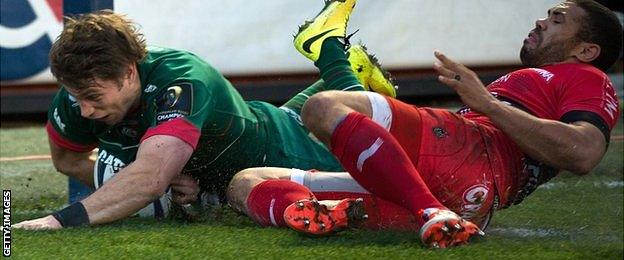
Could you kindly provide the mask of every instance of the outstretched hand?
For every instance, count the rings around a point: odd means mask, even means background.
[[[23,221],[16,224],[12,225],[12,228],[18,229],[33,230],[54,230],[63,228],[58,220],[51,215],[36,219]]]
[[[471,108],[473,110],[487,115],[492,108],[492,104],[498,101],[493,95],[489,93],[475,72],[469,69],[462,64],[456,62],[450,59],[444,54],[437,50],[433,52],[438,61],[434,62],[433,68],[439,73],[438,80],[448,86],[454,89],[460,97],[464,104]]]

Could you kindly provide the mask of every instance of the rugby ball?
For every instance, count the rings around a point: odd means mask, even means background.
[[[160,198],[154,201],[144,208],[140,210],[132,216],[149,218],[162,219],[168,216],[172,205],[172,195],[171,190],[172,189],[168,188],[165,194]],[[103,163],[99,160],[97,160],[94,167],[94,182],[96,190],[113,177],[122,167],[115,167],[110,164]]]

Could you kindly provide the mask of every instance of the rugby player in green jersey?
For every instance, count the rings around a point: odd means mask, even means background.
[[[108,10],[67,19],[63,31],[50,50],[51,71],[62,85],[49,110],[49,121],[46,127],[54,165],[57,170],[98,189],[88,197],[48,216],[15,224],[15,228],[36,229],[58,229],[64,227],[106,223],[127,217],[154,202],[155,214],[163,214],[164,209],[157,202],[170,188],[174,190],[174,201],[183,204],[194,200],[198,193],[196,181],[203,190],[222,195],[235,172],[252,167],[269,166],[341,171],[341,165],[322,143],[311,137],[300,121],[299,112],[307,97],[321,90],[364,90],[368,88],[395,97],[395,88],[363,46],[353,46],[347,50],[349,59],[345,58],[347,15],[339,21],[331,21],[337,28],[302,44],[320,69],[322,80],[309,87],[279,108],[267,103],[257,101],[245,102],[231,84],[213,67],[198,57],[188,52],[165,48],[146,47],[145,41],[134,25],[123,16]],[[98,157],[94,160],[89,158],[94,148],[98,148]]]

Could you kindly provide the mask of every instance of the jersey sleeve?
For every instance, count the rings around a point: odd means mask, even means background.
[[[91,123],[87,120],[81,117],[78,104],[68,93],[61,89],[54,98],[48,110],[48,121],[46,129],[49,139],[57,145],[63,148],[76,152],[87,152],[93,150],[98,144],[97,137],[89,130]]]
[[[598,127],[603,133],[607,141],[609,140],[610,131],[615,125],[619,116],[620,110],[615,91],[609,78],[605,74],[590,73],[586,71],[582,71],[571,77],[568,81],[561,84],[562,89],[560,91],[561,95],[559,108],[557,113],[561,121],[569,123],[577,121],[586,121]]]
[[[199,140],[202,127],[207,119],[213,111],[214,103],[210,90],[203,82],[196,80],[184,80],[170,84],[156,95],[152,104],[155,110],[152,126],[146,132],[140,141],[142,141],[154,135],[165,135],[174,136],[184,141],[190,145],[195,149]]]

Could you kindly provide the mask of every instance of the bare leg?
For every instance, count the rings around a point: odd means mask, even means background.
[[[325,91],[312,96],[305,104],[302,110],[302,118],[306,127],[312,132],[324,143],[330,147],[331,137],[337,125],[351,112],[359,112],[369,117],[372,117],[372,108],[368,96],[362,92],[353,92]]]
[[[291,170],[293,169],[272,167],[260,167],[256,168],[251,168],[240,171],[234,176],[229,185],[226,194],[229,205],[236,210],[249,216],[249,211],[247,207],[247,198],[254,187],[264,181],[274,179],[290,180]]]

